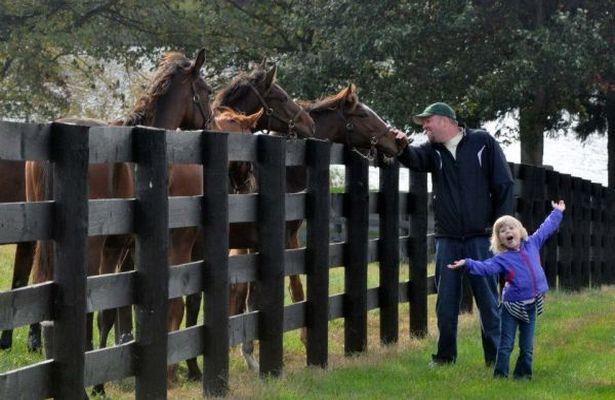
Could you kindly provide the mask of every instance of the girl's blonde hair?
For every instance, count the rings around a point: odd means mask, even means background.
[[[521,240],[527,240],[528,236],[527,230],[523,226],[521,222],[517,219],[509,215],[504,215],[497,219],[494,224],[492,230],[492,235],[490,241],[491,243],[490,250],[495,254],[501,253],[507,250],[506,246],[500,241],[499,236],[499,231],[503,225],[507,225],[519,230],[521,235]]]

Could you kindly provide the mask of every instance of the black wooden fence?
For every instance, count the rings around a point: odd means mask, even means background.
[[[8,329],[50,319],[55,323],[52,359],[0,374],[0,398],[83,398],[83,387],[132,376],[136,378],[136,398],[166,398],[166,365],[204,354],[203,393],[217,395],[228,392],[228,347],[252,339],[260,339],[260,375],[278,375],[282,370],[283,332],[307,326],[307,364],[326,366],[328,358],[328,320],[345,319],[345,352],[361,352],[367,347],[367,311],[380,308],[381,343],[396,342],[398,335],[398,303],[410,302],[410,334],[421,336],[427,332],[427,295],[434,292],[433,277],[427,277],[427,175],[410,173],[410,193],[398,192],[398,164],[380,168],[380,192],[369,192],[367,160],[343,147],[315,140],[301,141],[265,136],[251,136],[204,132],[177,132],[138,127],[82,127],[57,124],[43,125],[0,122],[0,160],[48,160],[54,163],[54,200],[36,203],[0,203],[0,243],[54,239],[56,267],[53,281],[0,294],[0,329]],[[531,229],[543,218],[548,208],[546,199],[563,197],[569,208],[557,242],[545,249],[545,265],[551,283],[572,289],[615,282],[612,253],[607,251],[613,240],[613,192],[589,182],[537,168],[513,165],[519,184],[519,214]],[[137,240],[136,271],[85,278],[86,240],[88,236],[134,233]],[[85,351],[85,313],[134,304],[137,322],[134,341],[105,349]],[[87,200],[87,163],[131,162],[136,164],[136,199]],[[166,259],[169,228],[202,226],[206,261],[168,267]],[[168,299],[199,292],[205,293],[205,324],[171,333],[165,332]],[[205,196],[167,197],[167,165],[171,163],[204,164]],[[229,195],[226,184],[229,161],[249,161],[257,164],[261,187],[268,188],[259,194]],[[229,223],[257,222],[259,237],[258,253],[228,258],[227,254]],[[257,311],[228,317],[229,283],[257,281]],[[306,274],[308,290],[306,301],[284,306],[284,275]],[[306,248],[284,251],[284,220],[307,220]],[[307,192],[285,195],[285,166],[307,165],[309,179]],[[331,204],[346,218],[347,239],[341,243],[329,243],[329,220]],[[346,194],[333,196],[329,192],[329,164],[346,164]],[[328,294],[328,269],[345,265],[345,293],[332,296]],[[380,264],[380,287],[367,289],[367,264],[378,260]],[[399,282],[399,250],[408,256],[411,280]],[[380,215],[379,238],[369,238],[368,227],[370,213]],[[409,232],[400,235],[399,221],[410,221]]]

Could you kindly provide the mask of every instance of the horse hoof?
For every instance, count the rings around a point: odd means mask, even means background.
[[[251,355],[244,355],[244,358],[249,369],[257,373],[259,372],[259,364],[257,360]]]
[[[104,384],[100,384],[93,386],[91,394],[93,395],[91,396],[104,396],[105,394]]]
[[[119,344],[124,344],[134,340],[134,338],[132,334],[131,333],[121,334],[119,341]]]
[[[12,336],[11,332],[5,331],[3,331],[2,335],[0,338],[0,349],[4,350],[9,349],[12,347]]]
[[[202,380],[202,375],[201,371],[197,369],[196,371],[190,371],[189,369],[187,378],[190,382],[191,381],[197,382]]]
[[[28,337],[27,348],[29,352],[37,352],[41,350],[41,338],[33,335]]]

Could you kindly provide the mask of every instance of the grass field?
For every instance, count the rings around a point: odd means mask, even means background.
[[[429,298],[429,335],[423,339],[410,338],[408,332],[408,304],[400,305],[400,341],[397,345],[383,347],[378,344],[378,311],[369,312],[369,345],[366,354],[348,358],[343,355],[343,320],[337,320],[330,323],[330,365],[327,371],[305,367],[305,354],[297,331],[285,334],[285,373],[281,379],[262,381],[247,369],[237,349],[232,349],[230,381],[231,389],[229,398],[275,399],[494,399],[615,399],[615,286],[572,294],[551,292],[547,300],[545,314],[538,318],[534,359],[534,377],[533,381],[493,380],[491,373],[483,364],[478,319],[474,313],[460,316],[459,339],[459,358],[456,365],[432,370],[426,366],[434,349],[437,337],[434,314],[435,295]],[[26,328],[17,329],[13,351],[0,353],[0,372],[26,365],[43,359],[39,354],[28,354],[25,349]],[[182,363],[178,383],[170,387],[169,399],[201,399],[201,384],[186,381],[186,370]],[[12,246],[0,246],[0,291],[10,287]],[[134,399],[134,380],[127,379],[121,382],[107,385],[107,399]],[[343,292],[343,273],[339,268],[331,271],[331,293]],[[378,286],[377,266],[370,266],[369,287]],[[407,280],[407,268],[402,268],[401,276]],[[511,360],[516,359],[516,349]]]

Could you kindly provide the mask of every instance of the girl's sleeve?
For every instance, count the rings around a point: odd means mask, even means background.
[[[538,248],[541,248],[546,240],[554,233],[558,230],[560,224],[563,218],[563,212],[557,209],[553,209],[553,210],[550,214],[536,231],[536,232],[529,237],[528,241],[534,242]]]
[[[478,275],[483,276],[495,274],[504,271],[503,265],[499,263],[499,258],[496,254],[496,256],[483,261],[478,261],[470,259],[465,259],[465,265],[468,272],[474,275]]]

